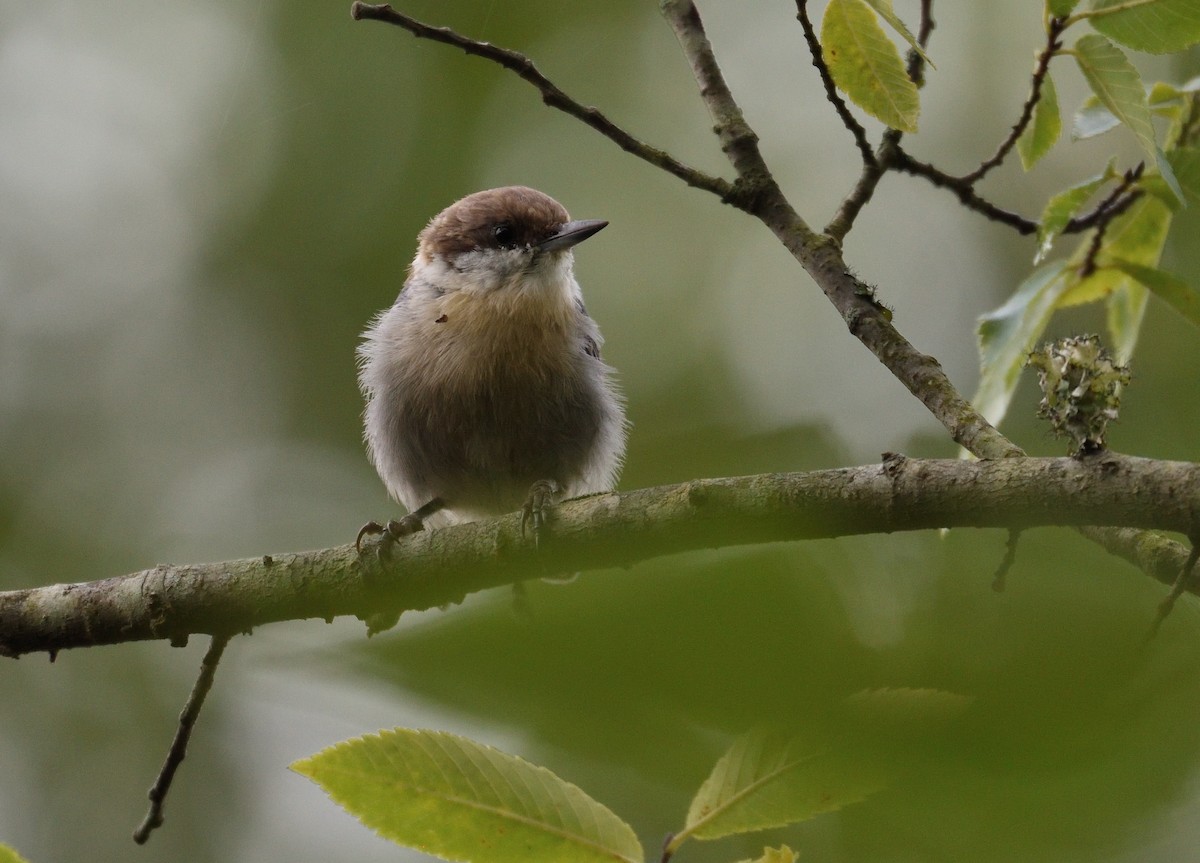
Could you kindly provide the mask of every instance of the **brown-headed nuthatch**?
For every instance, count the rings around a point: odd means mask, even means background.
[[[523,509],[522,528],[529,519],[538,535],[544,508],[558,500],[612,489],[622,462],[626,427],[621,397],[600,354],[601,334],[586,310],[573,271],[573,247],[608,225],[604,220],[573,221],[559,203],[535,189],[516,186],[478,192],[461,199],[437,215],[419,235],[417,252],[398,300],[371,323],[358,350],[360,385],[366,399],[364,439],[371,459],[391,495],[411,511],[403,520],[366,524],[359,535],[385,532],[392,539],[420,530]]]

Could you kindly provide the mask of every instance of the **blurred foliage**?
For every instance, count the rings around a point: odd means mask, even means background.
[[[361,450],[352,350],[367,319],[395,297],[423,221],[465,192],[516,181],[546,189],[580,217],[608,217],[613,226],[578,255],[578,273],[626,391],[633,428],[624,488],[700,477],[873,461],[883,450],[950,456],[944,433],[866,352],[767,232],[545,108],[525,86],[487,64],[380,25],[351,22],[346,3],[87,4],[72,1],[7,8],[0,30],[0,586],[6,588],[106,577],[170,560],[211,560],[347,542],[365,519],[394,513]],[[271,626],[231,646],[168,805],[166,826],[141,850],[129,841],[204,646],[131,645],[0,665],[0,840],[42,861],[402,859],[284,767],[329,743],[384,725],[448,727],[543,763],[631,818],[645,847],[656,847],[731,739],[764,718],[818,720],[861,688],[932,687],[975,697],[960,721],[923,745],[922,767],[869,800],[734,851],[755,859],[767,840],[825,860],[1178,860],[1197,843],[1197,607],[1183,602],[1152,644],[1142,642],[1163,589],[1066,531],[1036,531],[1023,538],[1005,595],[989,590],[1005,541],[999,532],[955,531],[948,536],[893,536],[683,555],[555,586],[531,582],[532,620],[515,619],[507,591],[403,621],[395,633],[367,642],[356,623]],[[679,50],[650,3],[404,4],[413,13],[528,53],[562,86],[647,138],[714,172],[725,170]],[[950,196],[898,176],[887,180],[847,241],[848,259],[894,311],[899,330],[940,360],[963,392],[975,384],[974,321],[1024,279],[1034,244],[961,212]],[[701,4],[718,52],[778,175],[805,215],[820,225],[855,178],[859,159],[822,95],[790,11],[763,5]],[[951,170],[967,170],[1002,138],[1023,100],[1040,23],[1015,4],[940,5],[916,153]],[[1112,447],[1149,456],[1198,459],[1197,340],[1187,324],[1152,298]],[[1006,165],[983,188],[1003,204],[1036,214],[1050,191],[1089,177],[1108,143],[1058,145],[1029,177]],[[1005,431],[1034,453],[1063,452],[1033,415],[1039,395],[1028,374],[1013,398]],[[1200,271],[1194,206],[1177,214],[1162,266],[1195,283]],[[1046,336],[1104,328],[1084,307],[1057,316]],[[1055,82],[1063,109],[1080,104],[1085,90],[1066,76]],[[1194,55],[1181,68],[1160,64],[1153,76],[1184,79],[1200,71]],[[732,859],[725,845],[688,848],[689,860]]]

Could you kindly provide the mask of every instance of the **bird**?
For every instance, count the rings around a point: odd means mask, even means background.
[[[522,510],[521,533],[530,523],[537,542],[551,507],[561,500],[614,489],[623,462],[628,425],[614,370],[601,358],[601,330],[588,313],[574,271],[573,248],[608,225],[605,220],[572,220],[564,207],[548,195],[526,186],[510,186],[471,193],[438,213],[418,235],[416,253],[397,299],[370,322],[357,349],[358,381],[365,400],[364,439],[369,457],[392,498],[410,511],[404,518],[364,524],[355,544],[360,549],[363,536],[382,533],[385,544],[415,532]]]

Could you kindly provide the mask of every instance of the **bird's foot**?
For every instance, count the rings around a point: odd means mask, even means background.
[[[377,548],[377,553],[381,558],[390,555],[391,546],[398,540],[424,529],[423,519],[412,513],[398,520],[393,519],[382,525],[375,521],[370,521],[362,526],[357,535],[355,543],[356,552],[361,555],[363,550],[361,544],[365,536],[381,534],[382,538]]]
[[[522,536],[525,537],[527,525],[532,527],[535,547],[540,545],[549,512],[561,493],[561,489],[555,481],[550,479],[536,481],[531,487],[522,508],[521,528]]]

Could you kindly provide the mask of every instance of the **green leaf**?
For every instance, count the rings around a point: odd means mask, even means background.
[[[1200,150],[1190,147],[1176,148],[1165,155],[1171,169],[1172,183],[1158,172],[1147,172],[1141,182],[1142,188],[1149,194],[1154,196],[1172,210],[1178,210],[1182,200],[1200,200]]]
[[[1200,295],[1182,279],[1155,267],[1150,267],[1119,259],[1110,261],[1107,266],[1125,273],[1168,304],[1193,325],[1200,327]]]
[[[1142,147],[1152,158],[1156,157],[1157,147],[1146,96],[1139,74],[1122,51],[1102,36],[1088,33],[1075,43],[1073,53],[1082,72],[1092,90],[1103,105],[1133,131]]]
[[[1181,51],[1200,41],[1200,3],[1195,0],[1141,0],[1135,3],[1128,0],[1091,0],[1091,11],[1100,12],[1115,7],[1123,7],[1118,11],[1090,15],[1089,19],[1093,27],[1113,40],[1135,50],[1153,53],[1171,53]]]
[[[916,132],[919,110],[919,96],[917,88],[908,77],[904,64],[897,49],[882,29],[875,14],[863,0],[831,0],[823,16],[821,37],[822,51],[827,65],[836,84],[854,103],[887,126],[908,132]]]
[[[906,40],[913,50],[917,52],[925,62],[935,69],[936,67],[914,36],[900,18],[895,14],[892,4],[892,0],[865,0],[869,5],[899,34]]]
[[[1162,201],[1151,195],[1146,195],[1133,202],[1126,211],[1111,222],[1105,232],[1102,245],[1096,257],[1097,270],[1087,277],[1076,281],[1068,293],[1060,299],[1059,308],[1109,296],[1116,289],[1127,281],[1127,276],[1106,267],[1111,260],[1122,260],[1146,266],[1158,266],[1171,218],[1171,211]],[[1081,267],[1091,245],[1093,235],[1090,231],[1079,242],[1067,265],[1074,270]]]
[[[1050,14],[1055,17],[1065,17],[1071,13],[1078,4],[1080,0],[1047,0],[1047,8]]]
[[[1035,265],[1039,264],[1049,252],[1056,238],[1085,203],[1090,199],[1097,189],[1111,178],[1111,162],[1110,167],[1106,172],[1067,189],[1050,198],[1043,212],[1039,223],[1037,236],[1038,246],[1034,260]]]
[[[1183,194],[1161,149],[1157,145],[1146,94],[1137,71],[1122,51],[1102,36],[1090,34],[1076,41],[1073,52],[1082,71],[1095,94],[1105,106],[1133,131],[1139,142],[1157,167],[1163,180],[1179,200],[1183,201]]]
[[[14,850],[10,846],[0,843],[0,863],[26,863],[28,862]]]
[[[1072,132],[1072,138],[1077,141],[1095,137],[1120,126],[1120,121],[1096,96],[1089,96],[1074,117]]]
[[[1125,273],[1109,266],[1112,261],[1122,261],[1148,267],[1156,267],[1159,263],[1172,217],[1171,209],[1155,196],[1145,195],[1137,200],[1108,226],[1096,260],[1098,269],[1086,278],[1077,280],[1059,300],[1059,307],[1105,298],[1107,302],[1107,320],[1113,348],[1119,363],[1128,363],[1136,346],[1148,294],[1144,287]],[[1089,235],[1082,238],[1068,265],[1074,270],[1082,264],[1092,240]]]
[[[739,863],[795,863],[799,858],[798,854],[786,845],[782,845],[777,849],[765,848],[762,856],[753,860],[747,859]]]
[[[465,738],[442,732],[398,728],[340,743],[290,767],[320,785],[333,799],[381,835],[397,843],[450,860],[525,863],[533,861],[584,863],[632,863],[643,860],[642,849],[631,828],[606,808],[548,770]]]
[[[1160,177],[1166,184],[1177,201],[1182,204],[1185,202],[1185,196],[1180,184],[1176,177],[1172,166],[1164,151],[1156,146],[1155,163]]]
[[[1146,288],[1132,279],[1125,279],[1109,296],[1106,306],[1106,317],[1109,332],[1118,363],[1127,364],[1133,353],[1139,336],[1148,294]]]
[[[808,819],[861,800],[883,787],[885,780],[876,764],[838,753],[828,748],[816,751],[799,738],[790,739],[776,731],[759,729],[739,738],[719,761],[699,790],[689,809],[685,828],[673,839],[676,843],[687,836],[708,839],[784,825]]]
[[[1148,106],[1152,113],[1174,120],[1179,117],[1185,104],[1190,101],[1187,95],[1200,88],[1200,78],[1192,80],[1181,86],[1177,86],[1161,81],[1154,83],[1147,94]],[[1096,136],[1119,126],[1121,121],[1094,96],[1088,96],[1075,116],[1072,135],[1073,139],[1080,140]]]
[[[1051,76],[1047,74],[1043,80],[1039,100],[1035,105],[1032,120],[1017,140],[1017,150],[1024,168],[1027,172],[1049,151],[1059,138],[1062,124],[1056,89]]]
[[[1200,202],[1200,148],[1194,147],[1181,147],[1173,150],[1167,156],[1173,168],[1176,178],[1186,197]]]
[[[1006,411],[1016,386],[1027,355],[1034,342],[1041,337],[1059,298],[1071,284],[1072,274],[1061,261],[1037,270],[1029,276],[1003,306],[980,317],[978,328],[978,340],[981,359],[980,381],[973,400],[975,407],[993,424],[999,423]]]

